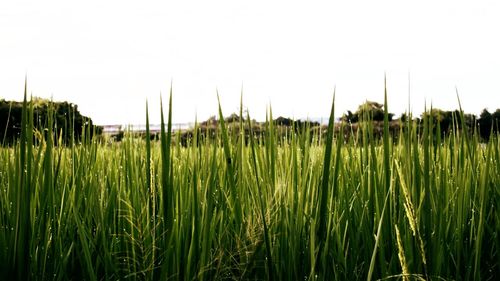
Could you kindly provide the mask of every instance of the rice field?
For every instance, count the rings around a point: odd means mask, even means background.
[[[54,146],[58,133],[52,131],[50,120],[46,132],[33,132],[33,115],[25,95],[21,138],[14,146],[0,148],[0,280],[350,280],[497,280],[500,270],[500,137],[494,134],[487,143],[481,143],[476,133],[467,133],[456,124],[451,134],[443,138],[432,133],[432,120],[425,119],[423,128],[409,120],[397,141],[389,135],[386,98],[383,139],[374,138],[370,122],[364,122],[359,131],[346,139],[334,133],[334,101],[327,131],[322,134],[305,129],[289,133],[284,141],[279,139],[272,122],[268,122],[264,137],[246,139],[243,132],[229,130],[224,123],[222,106],[218,113],[221,122],[215,138],[193,137],[186,147],[179,145],[171,129],[172,106],[170,93],[169,107],[161,110],[161,136],[159,142],[127,135],[122,142],[110,144],[86,137],[90,128],[84,128],[84,140],[65,146]],[[240,112],[240,127],[252,128],[250,115]],[[146,113],[146,130],[150,119]]]

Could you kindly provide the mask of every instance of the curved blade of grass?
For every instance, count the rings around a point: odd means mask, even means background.
[[[227,174],[229,181],[229,183],[231,194],[233,201],[232,203],[235,213],[236,224],[242,224],[242,213],[240,201],[238,194],[238,191],[236,187],[235,176],[234,164],[232,158],[228,134],[223,115],[219,95],[217,91],[218,106],[218,110],[222,134],[223,148],[226,160],[227,168]]]
[[[390,193],[391,193],[392,185],[391,185],[388,190],[385,198],[384,203],[381,214],[377,229],[377,233],[375,239],[375,243],[374,248],[373,250],[368,273],[367,277],[367,281],[373,280],[372,279],[372,277],[376,260],[376,256],[382,230],[382,226],[384,218],[384,214],[386,209],[387,204]]]
[[[389,156],[390,156],[389,135],[388,105],[387,98],[387,90],[386,79],[384,76],[384,131],[383,135],[384,157],[384,161],[385,185],[386,189],[390,186],[391,176],[391,170]]]
[[[327,133],[326,145],[323,163],[323,170],[321,176],[321,186],[319,190],[319,208],[317,212],[316,219],[319,223],[316,234],[317,238],[316,246],[318,251],[316,257],[322,257],[327,237],[327,225],[330,217],[327,209],[328,205],[329,191],[330,165],[332,156],[332,152],[334,132],[334,126],[335,90],[334,91]],[[316,261],[316,272],[321,271],[325,268],[325,265]]]
[[[173,227],[174,213],[174,206],[172,182],[171,152],[172,124],[172,85],[170,89],[169,101],[168,118],[167,128],[165,131],[165,125],[162,102],[160,102],[161,110],[161,144],[162,182],[162,192],[163,214],[164,233],[166,234],[165,244],[169,242],[170,233]]]
[[[27,155],[27,147],[32,142],[27,139],[32,137],[32,132],[28,132],[29,115],[30,117],[27,100],[27,77],[25,81],[24,97],[22,109],[21,130],[21,134],[19,150],[20,160],[17,174],[19,181],[16,206],[16,223],[14,241],[14,269],[19,280],[23,280],[28,279],[30,267],[29,259],[30,233],[31,218],[30,217],[30,203],[31,197],[29,184],[31,175],[28,174],[28,160],[31,160],[30,155]]]
[[[266,249],[267,255],[268,279],[273,281],[274,274],[272,256],[271,247],[269,237],[268,228],[266,220],[266,213],[265,206],[263,198],[262,191],[260,184],[260,180],[257,166],[257,162],[256,157],[254,140],[252,126],[250,117],[247,111],[247,123],[250,133],[250,144],[252,155],[252,161],[256,179],[256,183],[259,195],[259,199],[261,216],[263,221],[264,235]]]
[[[329,121],[327,133],[326,145],[323,164],[323,169],[321,182],[319,211],[318,210],[317,219],[319,220],[319,224],[317,232],[320,244],[325,239],[327,219],[327,204],[329,189],[330,165],[332,154],[333,141],[334,131],[334,118],[335,96],[335,91],[334,91]]]
[[[383,140],[384,150],[385,186],[387,189],[385,198],[377,229],[377,233],[375,239],[375,243],[371,259],[368,273],[367,280],[371,280],[375,264],[378,247],[382,232],[382,226],[384,219],[385,210],[387,206],[388,199],[391,192],[392,185],[391,184],[390,162],[389,155],[389,133],[388,116],[387,93],[386,79],[384,77],[384,129]]]
[[[150,191],[151,193],[151,149],[150,130],[149,118],[148,107],[148,103],[146,100],[146,185],[149,193]]]

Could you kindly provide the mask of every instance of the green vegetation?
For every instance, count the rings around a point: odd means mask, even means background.
[[[73,139],[77,141],[81,141],[82,126],[91,127],[90,133],[100,135],[103,129],[98,126],[94,126],[92,120],[88,117],[82,116],[78,109],[77,105],[66,102],[53,102],[49,100],[40,98],[33,98],[30,103],[33,108],[33,128],[36,132],[34,136],[36,141],[48,126],[49,118],[49,111],[52,115],[52,130],[57,131],[59,138],[55,139],[56,145],[59,140],[65,144],[70,144],[70,140]],[[23,104],[22,102],[8,101],[0,99],[0,144],[5,145],[14,143],[21,137],[21,127]]]
[[[475,130],[478,130],[477,134],[483,142],[487,142],[490,138],[491,133],[496,134],[500,132],[500,108],[491,113],[485,108],[480,115],[479,118],[472,114],[466,114],[461,110],[449,111],[434,108],[421,114],[421,118],[415,118],[416,123],[420,128],[420,133],[423,133],[424,121],[426,119],[432,120],[433,131],[434,135],[441,134],[441,137],[448,135],[452,135],[454,129],[464,130],[470,134],[476,133]],[[356,131],[359,127],[359,123],[366,119],[366,115],[372,121],[376,131],[378,131],[380,137],[383,132],[383,123],[385,116],[384,105],[373,101],[367,101],[360,105],[354,113],[348,110],[340,119],[340,121],[350,125],[347,129]],[[391,137],[392,136],[397,138],[402,128],[408,129],[406,125],[412,125],[407,122],[413,118],[404,112],[398,119],[393,120],[394,114],[387,113]]]
[[[277,138],[277,125],[268,121],[264,134],[255,134],[253,121],[241,111],[238,121],[240,128],[246,127],[249,133],[229,129],[224,122],[221,105],[218,113],[220,120],[214,137],[198,136],[199,126],[194,129],[185,146],[180,145],[180,134],[171,134],[172,107],[170,94],[167,118],[162,117],[162,128],[159,141],[131,137],[127,133],[122,141],[111,144],[88,138],[89,126],[83,132],[82,143],[72,142],[67,146],[54,146],[60,132],[53,131],[53,111],[49,110],[46,133],[33,145],[33,102],[23,101],[20,139],[10,147],[0,148],[0,279],[73,280],[395,280],[492,280],[499,275],[500,225],[500,139],[497,133],[491,134],[488,143],[480,143],[478,132],[464,133],[465,115],[454,118],[449,135],[434,134],[433,114],[425,115],[421,126],[409,117],[397,140],[392,138],[387,103],[385,99],[382,139],[375,137],[372,122],[360,122],[358,130],[346,138],[335,130],[333,123],[334,103],[326,136],[307,127],[289,131],[284,142]],[[149,118],[146,113],[146,130],[149,135]]]
[[[416,124],[420,139],[424,131],[424,119],[432,119],[432,128],[434,137],[440,134],[440,138],[451,137],[456,129],[479,136],[481,142],[488,142],[491,134],[498,134],[500,130],[500,108],[491,114],[485,108],[479,117],[472,114],[466,114],[462,110],[446,111],[435,108],[425,112],[419,117],[413,118],[404,112],[399,118],[395,119],[393,113],[387,112],[389,128],[389,133],[393,140],[397,142],[401,132],[409,130],[408,125]],[[383,104],[371,101],[367,101],[358,107],[358,111],[344,113],[335,125],[334,130],[335,134],[343,134],[345,139],[357,135],[359,130],[366,129],[362,123],[368,119],[372,123],[370,127],[374,137],[382,139],[384,134],[384,128],[385,108]],[[326,138],[327,126],[313,121],[294,120],[283,117],[279,117],[273,120],[277,142],[287,141],[291,133],[301,132],[304,128],[308,128],[313,135],[322,132],[322,136]],[[219,119],[214,116],[197,125],[197,137],[205,137],[217,138],[217,132],[220,128]],[[239,132],[242,127],[248,144],[249,126],[240,125],[240,116],[234,113],[223,120],[228,130]],[[252,120],[252,133],[262,137],[267,134],[268,122],[259,122]],[[185,147],[188,142],[195,135],[193,129],[188,129],[181,132],[180,141]],[[151,135],[152,139],[159,137],[156,135]],[[119,139],[124,136],[122,131]],[[462,114],[464,123],[462,126]]]

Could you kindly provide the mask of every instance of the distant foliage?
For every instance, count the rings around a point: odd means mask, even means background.
[[[56,143],[59,139],[65,144],[69,143],[73,136],[75,141],[81,141],[83,129],[88,128],[88,136],[92,137],[94,134],[99,135],[102,133],[102,128],[93,124],[92,120],[88,117],[81,115],[76,104],[65,102],[51,102],[50,100],[38,98],[33,98],[32,102],[33,108],[33,120],[34,130],[42,134],[47,130],[43,128],[47,128],[49,114],[53,114],[55,138]],[[3,144],[12,144],[20,137],[21,131],[22,107],[22,102],[8,101],[0,99],[0,142]]]
[[[442,137],[451,134],[453,129],[465,129],[470,133],[477,129],[480,137],[484,142],[488,140],[492,133],[498,133],[500,130],[500,109],[497,109],[495,112],[491,113],[486,109],[483,110],[479,118],[473,114],[469,114],[459,110],[449,111],[434,108],[421,114],[419,118],[412,119],[421,127],[423,126],[423,121],[427,118],[432,121],[431,123],[433,131],[436,135],[439,131]],[[381,129],[377,127],[384,117],[384,109],[383,104],[371,101],[367,101],[359,106],[357,111],[353,112],[349,110],[341,116],[340,121],[346,123],[355,124],[363,120],[368,120],[375,121],[374,130]],[[391,123],[391,127],[397,127],[397,125],[405,127],[411,116],[404,112],[398,119],[392,121],[394,114],[389,113],[389,120]],[[391,133],[397,133],[400,131],[395,129]],[[354,128],[358,128],[357,124]]]
[[[373,101],[367,101],[359,106],[357,111],[353,113],[349,111],[341,117],[341,120],[347,122],[352,123],[356,123],[361,120],[365,119],[369,119],[375,121],[384,121],[384,105]],[[389,120],[390,122],[395,114],[389,113]]]

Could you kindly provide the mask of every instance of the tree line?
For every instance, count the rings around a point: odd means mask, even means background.
[[[488,140],[491,134],[497,134],[500,130],[500,108],[491,113],[487,109],[483,109],[479,117],[473,114],[465,113],[460,110],[447,111],[435,108],[433,108],[423,113],[418,117],[409,116],[407,113],[403,113],[398,119],[394,119],[395,114],[389,112],[388,117],[390,122],[397,123],[404,127],[406,123],[410,119],[420,125],[422,125],[424,119],[429,118],[432,120],[432,125],[434,129],[434,133],[439,133],[444,136],[448,134],[452,131],[454,126],[460,129],[465,128],[470,132],[476,131],[483,140]],[[359,106],[355,112],[347,111],[340,119],[340,121],[349,124],[356,124],[361,121],[367,119],[381,123],[384,119],[384,105],[373,101],[367,101]]]
[[[46,134],[50,116],[52,117],[53,129],[57,137],[53,139],[57,142],[60,141],[67,145],[73,141],[80,142],[86,130],[88,138],[102,133],[102,127],[95,126],[91,118],[84,116],[80,113],[76,104],[65,102],[54,102],[46,99],[38,98],[33,98],[31,104],[33,111],[33,127],[35,131],[35,136]],[[22,111],[23,102],[7,101],[4,99],[0,99],[0,143],[6,145],[13,144],[19,138],[21,133]]]
[[[81,114],[76,104],[65,102],[53,102],[49,100],[40,98],[33,98],[31,102],[33,109],[33,119],[34,129],[41,134],[45,133],[49,122],[49,115],[53,116],[53,130],[57,135],[55,141],[62,141],[65,145],[73,141],[80,142],[86,130],[88,138],[102,134],[102,127],[94,125],[92,119]],[[424,119],[431,118],[434,132],[444,136],[450,133],[454,128],[465,128],[470,132],[476,131],[483,140],[488,140],[491,134],[497,134],[500,130],[500,108],[491,113],[485,108],[478,117],[473,114],[464,113],[459,110],[449,111],[434,108],[423,113],[417,118],[404,113],[394,120],[395,114],[389,112],[388,117],[391,124],[391,133],[397,134],[400,127],[405,127],[408,120],[415,121],[418,125],[422,125]],[[21,136],[22,102],[0,100],[0,144],[12,144]],[[354,112],[349,110],[338,120],[342,123],[358,128],[358,123],[364,120],[370,120],[377,124],[384,120],[384,105],[370,100],[358,106]],[[313,128],[321,125],[316,122],[310,122],[280,117],[272,121],[279,127],[292,127],[296,129],[303,127]],[[216,131],[217,121],[214,116],[213,118],[199,124],[202,129]],[[239,116],[234,114],[226,119],[227,124],[237,123]],[[256,122],[257,127],[253,132],[265,130],[265,126]],[[190,131],[184,133],[188,139]]]

